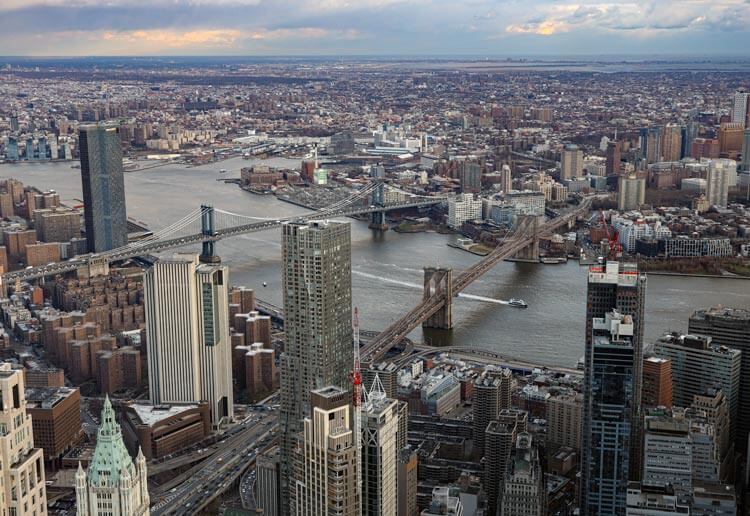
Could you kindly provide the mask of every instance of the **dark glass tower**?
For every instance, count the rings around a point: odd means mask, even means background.
[[[589,270],[587,304],[582,448],[582,509],[585,516],[625,514],[628,480],[637,480],[640,472],[640,438],[641,418],[640,407],[642,380],[643,330],[646,278],[637,272],[637,265],[609,262],[604,266],[593,267]]]
[[[99,125],[89,125],[80,127],[79,140],[86,237],[89,252],[103,252],[123,246],[127,244],[127,229],[122,152],[118,127]]]

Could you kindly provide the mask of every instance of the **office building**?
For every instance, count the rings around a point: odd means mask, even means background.
[[[459,229],[464,222],[481,219],[482,213],[482,203],[481,199],[474,199],[474,194],[466,194],[462,193],[448,199],[448,226],[454,229]]]
[[[479,163],[463,162],[459,173],[459,177],[462,193],[479,193],[481,190],[482,172],[482,168]]]
[[[310,414],[310,391],[330,385],[341,386],[348,385],[348,375],[352,361],[351,260],[350,224],[326,221],[308,222],[292,222],[282,225],[282,272],[286,336],[285,349],[280,359],[280,423],[282,435],[282,478],[285,483],[289,477],[289,459],[298,434],[303,430],[301,420]]]
[[[741,159],[740,170],[746,172],[750,172],[750,127],[743,132],[742,154]]]
[[[397,504],[398,502],[397,516],[413,516],[417,514],[418,461],[417,454],[415,451],[408,448],[399,449],[398,461],[397,480]]]
[[[736,123],[740,123],[744,128],[747,124],[747,118],[749,113],[750,101],[749,103],[750,93],[740,90],[734,93],[731,115],[731,122]]]
[[[500,171],[500,190],[504,193],[508,193],[513,189],[512,184],[512,174],[510,166],[506,164],[503,164]]]
[[[84,218],[88,250],[93,253],[98,253],[121,247],[127,244],[127,221],[121,146],[118,128],[104,125],[87,125],[80,128],[79,140],[83,197],[84,203]]]
[[[142,402],[122,403],[122,430],[123,438],[128,449],[135,454],[139,448],[147,460],[158,459],[180,451],[202,441],[210,435],[212,427],[208,403],[186,404],[154,405]]]
[[[722,484],[701,484],[695,486],[692,492],[692,499],[691,516],[734,516],[738,515],[738,506],[734,486]]]
[[[378,379],[376,379],[362,410],[361,428],[362,432],[361,468],[362,486],[362,515],[375,516],[397,513],[397,460],[398,456],[397,441],[399,410],[397,401],[387,397]]]
[[[642,405],[645,407],[671,407],[673,404],[673,395],[672,364],[671,359],[655,356],[651,356],[644,359],[642,381],[643,381],[642,396]]]
[[[116,416],[108,397],[106,397],[101,415],[101,423],[98,431],[95,451],[87,470],[83,469],[80,463],[75,476],[76,512],[77,516],[147,516],[149,512],[149,499],[147,473],[145,456],[139,451],[134,463],[125,446]]]
[[[636,479],[640,476],[640,406],[642,383],[643,328],[646,286],[646,276],[639,274],[636,264],[609,261],[603,265],[590,267],[588,277],[586,332],[586,347],[584,363],[584,405],[581,445],[582,449],[583,491],[585,497],[589,482],[608,491],[592,493],[590,510],[602,509],[602,499],[616,497],[618,510],[624,499],[628,477],[631,472]],[[592,475],[600,475],[600,467],[590,446],[594,422],[599,426],[596,430],[599,436],[628,429],[632,434],[629,439],[618,435],[617,450],[616,469],[610,469],[610,478],[602,477],[604,484],[592,479]],[[602,396],[602,385],[597,382],[607,374],[608,369],[613,371],[612,382],[608,388],[618,391],[615,405],[620,407],[618,416],[609,422],[606,407],[600,406],[604,399],[597,400],[597,396]],[[607,315],[612,319],[628,317],[633,327],[631,335],[623,335],[624,344],[605,329]],[[633,463],[628,467],[621,462],[626,457]],[[595,340],[601,342],[597,347],[593,345]],[[608,338],[616,344],[606,344]],[[632,353],[633,363],[627,363]],[[619,315],[613,316],[613,310]],[[598,327],[595,332],[595,320]]]
[[[83,436],[80,413],[80,392],[78,388],[60,387],[26,388],[27,412],[32,417],[32,425],[35,444],[43,450],[45,460],[54,467],[58,466],[63,455],[79,443]]]
[[[584,176],[583,175],[584,156],[582,150],[576,145],[569,144],[565,146],[561,154],[561,168],[560,181],[563,182],[563,181]]]
[[[655,127],[641,128],[639,141],[641,154],[640,155],[640,159],[647,164],[655,163],[661,161],[662,142],[662,127],[656,126]]]
[[[639,178],[634,175],[620,177],[618,184],[618,210],[623,211],[638,209],[645,201],[645,178]]]
[[[663,128],[662,139],[662,161],[671,162],[679,161],[681,159],[682,139],[682,127],[675,124],[668,124]]]
[[[0,498],[0,506],[7,510],[6,514],[20,516],[43,516],[47,514],[47,505],[45,481],[44,459],[42,449],[35,447],[31,416],[27,412],[27,403],[25,395],[23,370],[13,370],[9,362],[3,362],[0,366],[0,399],[2,403],[0,415],[0,469],[0,488],[3,492]]]
[[[627,508],[626,512],[627,516],[668,516],[678,514],[683,514],[687,515],[691,514],[691,500],[689,494],[681,491],[676,493],[673,486],[652,486],[642,485],[638,482],[630,482],[628,486],[627,497]]]
[[[702,395],[712,389],[720,388],[728,400],[730,419],[732,423],[732,438],[735,436],[741,384],[742,351],[714,344],[712,338],[707,336],[668,334],[654,344],[654,354],[672,360],[673,405],[686,408],[691,406],[696,395]]]
[[[151,402],[155,404],[210,402],[212,423],[216,426],[233,416],[231,367],[231,354],[228,324],[228,268],[219,264],[200,263],[195,254],[176,254],[171,258],[160,259],[144,274],[144,286],[148,355],[148,367]]]
[[[499,505],[502,488],[513,448],[518,434],[527,430],[527,417],[525,413],[505,409],[495,420],[490,421],[486,428],[485,435],[485,453],[483,461],[483,471],[482,482],[488,499],[488,514],[496,514]]]
[[[695,159],[699,159],[703,158],[714,159],[719,158],[720,150],[719,139],[714,139],[700,138],[696,137],[692,142],[690,156]]]
[[[315,516],[324,515],[353,516],[362,514],[358,494],[358,467],[356,459],[356,449],[359,439],[354,435],[353,426],[350,420],[351,409],[349,392],[339,387],[331,386],[310,391],[310,416],[303,419],[303,429],[293,453],[293,467],[290,490],[290,514],[294,516]],[[328,496],[320,496],[323,492]]]
[[[741,358],[740,375],[737,404],[737,417],[731,419],[736,420],[735,437],[735,446],[738,451],[746,451],[748,436],[750,429],[750,311],[743,309],[736,309],[720,307],[696,311],[689,319],[688,330],[691,334],[695,333],[711,337],[713,344],[738,350],[742,352]],[[725,394],[729,399],[730,393],[725,390]],[[731,413],[731,399],[730,401],[730,415]]]
[[[581,433],[583,400],[581,395],[576,393],[563,393],[556,396],[551,396],[547,401],[547,432],[546,441],[549,450],[561,447],[568,447],[580,453],[581,445]]]
[[[704,423],[710,426],[713,440],[715,457],[718,464],[718,480],[722,482],[729,482],[734,473],[734,455],[735,448],[731,433],[731,423],[728,400],[721,389],[709,389],[703,394],[695,395],[689,410],[689,414],[693,421]],[[703,480],[700,475],[694,474],[694,479]]]
[[[584,404],[585,410],[582,443],[583,460],[581,465],[583,502],[582,513],[587,516],[600,515],[625,515],[628,480],[630,476],[631,454],[636,453],[635,440],[639,434],[632,428],[639,423],[634,415],[638,413],[639,395],[636,376],[641,358],[634,347],[640,331],[635,321],[639,310],[635,308],[636,316],[623,314],[614,309],[597,318],[595,311],[613,302],[612,291],[607,298],[599,291],[597,281],[606,279],[626,283],[622,288],[637,288],[632,297],[638,297],[638,284],[642,281],[637,274],[632,278],[618,278],[617,263],[607,262],[607,272],[589,272],[589,279],[590,319],[591,336],[587,349],[584,383]]]
[[[607,176],[619,176],[621,168],[621,151],[622,145],[618,142],[609,142],[607,145],[607,155],[605,164],[605,168]]]
[[[496,419],[501,410],[511,408],[512,375],[510,369],[501,369],[499,370],[488,370],[484,372],[474,381],[473,414],[473,432],[474,450],[481,457],[485,450],[484,441],[488,423]]]
[[[683,418],[664,416],[646,416],[644,428],[644,450],[642,484],[646,486],[659,486],[670,485],[688,489],[692,487],[692,441],[690,433],[691,426],[690,421]]]
[[[452,486],[438,486],[433,488],[432,494],[432,498],[428,506],[421,512],[421,516],[464,516],[464,509],[460,499],[460,488]]]
[[[281,497],[282,493],[281,484],[280,449],[277,445],[259,455],[256,462],[256,472],[255,495],[256,507],[262,510],[263,516],[281,516]]]
[[[737,153],[741,152],[742,146],[743,135],[745,127],[743,123],[737,122],[738,123],[731,122],[729,123],[721,123],[718,132],[719,148],[720,152],[728,157],[733,158]]]
[[[504,481],[500,506],[500,515],[505,516],[545,516],[547,512],[546,496],[547,492],[544,476],[539,460],[538,450],[532,442],[531,434],[524,432],[517,434],[515,446]]]

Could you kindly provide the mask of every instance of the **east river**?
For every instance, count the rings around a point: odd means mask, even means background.
[[[583,353],[586,277],[586,268],[572,262],[562,265],[543,265],[502,262],[467,288],[467,293],[497,299],[521,298],[529,304],[527,310],[465,298],[454,299],[454,331],[428,336],[428,340],[489,348],[511,357],[542,364],[572,367]],[[453,267],[457,273],[479,259],[472,254],[448,246],[455,236],[431,233],[399,234],[395,232],[375,233],[363,222],[352,220],[352,272],[354,304],[359,307],[362,329],[380,330],[421,300],[422,266]],[[204,202],[231,212],[259,217],[285,217],[307,211],[269,196],[254,195],[217,179],[238,177],[240,168],[253,163],[239,158],[194,168],[172,164],[124,174],[128,215],[149,225],[152,230],[157,230],[181,218]],[[647,297],[646,342],[651,342],[664,332],[672,330],[686,331],[688,317],[696,309],[719,305],[750,308],[750,281],[724,279],[653,276],[648,277]],[[281,305],[280,231],[271,230],[222,240],[218,245],[218,252],[229,267],[231,283],[256,288],[259,298]],[[14,177],[40,189],[55,189],[67,205],[79,204],[81,196],[80,169],[71,168],[71,163],[0,164],[0,178]],[[273,158],[268,164],[296,166],[295,162]],[[424,337],[418,329],[412,337],[419,341]],[[218,174],[224,167],[229,173]]]

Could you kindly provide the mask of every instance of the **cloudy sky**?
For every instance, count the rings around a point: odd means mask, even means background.
[[[561,0],[0,0],[0,55],[256,55],[351,54],[407,55],[636,54],[689,54],[750,55],[750,0],[721,0],[581,1],[574,3]]]

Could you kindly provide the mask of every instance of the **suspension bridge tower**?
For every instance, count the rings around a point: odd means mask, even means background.
[[[201,205],[201,232],[203,236],[202,248],[202,252],[199,259],[202,263],[218,263],[222,260],[215,254],[215,214],[214,207],[210,205]]]
[[[453,284],[452,269],[446,268],[424,267],[424,281],[423,302],[425,302],[434,296],[444,296],[444,303],[439,310],[424,321],[423,327],[427,328],[446,329],[452,329],[453,325],[452,318]]]
[[[385,209],[381,211],[376,211],[372,212],[369,227],[373,229],[383,230],[384,231],[389,229],[386,219]],[[372,194],[372,205],[376,207],[385,207],[385,184],[383,181],[379,181]]]

